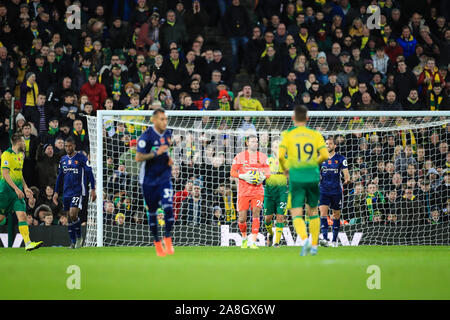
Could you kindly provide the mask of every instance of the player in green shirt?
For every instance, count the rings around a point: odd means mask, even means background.
[[[317,131],[306,126],[308,119],[307,115],[308,109],[303,105],[296,105],[295,112],[293,117],[294,127],[284,132],[280,146],[279,157],[280,168],[289,174],[289,184],[288,207],[291,213],[295,230],[304,242],[300,255],[304,256],[309,254],[316,255],[317,251],[318,239],[320,231],[320,221],[317,209],[320,195],[319,190],[320,172],[319,165],[329,157],[329,153],[326,147],[323,136]],[[312,238],[310,242],[307,234],[305,221],[303,219],[303,207],[306,203],[306,210],[309,216],[309,228]]]
[[[288,195],[287,178],[281,170],[279,166],[278,155],[280,140],[279,138],[275,138],[272,142],[272,154],[268,159],[268,164],[270,168],[271,174],[269,178],[266,181],[264,192],[264,206],[265,226],[268,232],[267,241],[267,246],[271,246],[273,239],[273,224],[272,226],[273,215],[276,214],[276,236],[272,246],[279,247],[282,233],[283,232],[285,217],[287,213],[287,201]]]
[[[42,241],[38,242],[31,242],[29,235],[29,230],[27,222],[26,212],[25,195],[28,199],[33,196],[33,192],[28,187],[24,179],[22,174],[24,158],[25,145],[25,141],[22,134],[15,133],[11,136],[12,147],[2,153],[1,158],[0,200],[0,222],[2,222],[8,212],[15,211],[18,219],[19,230],[25,242],[25,250],[30,251],[39,248],[43,243]]]

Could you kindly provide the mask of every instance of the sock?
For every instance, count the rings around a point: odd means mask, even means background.
[[[260,224],[260,218],[253,218],[252,221],[252,233],[253,237],[252,241],[255,242],[256,242],[258,233],[259,232]]]
[[[265,222],[265,226],[268,233],[272,236],[273,236],[272,221],[269,222],[269,224],[266,220]]]
[[[72,244],[75,244],[76,242],[76,235],[74,225],[75,222],[69,222],[68,225],[68,230],[70,239]]]
[[[333,233],[333,237],[332,241],[334,242],[337,241],[338,233],[339,235],[340,223],[340,219],[333,219],[333,227],[332,225]]]
[[[247,224],[245,221],[244,223],[238,222],[239,229],[242,234],[242,237],[245,238],[247,237],[246,231],[247,229]]]
[[[320,217],[321,227],[321,232],[323,236],[323,239],[328,241],[328,224],[327,217]]]
[[[284,223],[278,223],[277,221],[276,226],[276,232],[275,243],[280,243],[282,232],[283,234]]]
[[[76,239],[82,238],[81,237],[81,221],[78,217],[77,220],[73,222],[73,226],[75,233]]]
[[[310,217],[310,222],[309,226],[311,235],[312,236],[312,240],[311,242],[312,246],[317,246],[318,244],[319,235],[320,231],[320,222],[319,215],[315,215]]]
[[[171,236],[171,232],[174,222],[173,208],[171,207],[166,207],[164,210],[165,228],[165,237],[167,238]]]
[[[156,211],[148,214],[148,218],[150,230],[154,238],[155,243],[156,242],[159,242],[158,227]]]
[[[306,226],[305,222],[302,217],[298,216],[294,217],[293,218],[293,223],[296,233],[300,236],[302,240],[306,240],[307,238]]]
[[[28,225],[26,221],[23,221],[18,223],[19,231],[23,238],[24,242],[26,245],[30,243],[31,241],[29,235],[29,230]]]

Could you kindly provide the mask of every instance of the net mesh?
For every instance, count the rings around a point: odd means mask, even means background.
[[[426,116],[422,117],[391,117],[387,116],[371,117],[325,117],[311,116],[308,122],[309,127],[320,131],[325,137],[335,136],[337,144],[336,152],[347,157],[351,181],[344,189],[340,240],[343,245],[372,244],[426,245],[437,244],[449,244],[449,181],[447,172],[450,161],[447,142],[450,134],[449,117]],[[272,141],[279,139],[282,131],[292,127],[290,116],[257,116],[247,117],[242,113],[238,116],[169,116],[168,128],[172,130],[173,142],[170,154],[174,162],[172,169],[172,180],[174,192],[174,212],[176,220],[173,231],[175,245],[239,245],[236,181],[230,177],[231,164],[236,154],[245,150],[244,138],[255,133],[259,140],[259,151],[273,157]],[[136,140],[149,126],[151,113],[145,116],[103,116],[101,120],[94,117],[87,118],[91,144],[91,159],[96,159],[97,152],[102,152],[103,185],[96,188],[103,188],[103,209],[90,203],[88,219],[87,245],[95,246],[97,242],[97,210],[102,210],[103,246],[145,246],[154,243],[149,231],[145,205],[138,181],[139,165],[134,161]],[[288,216],[281,244],[295,245],[299,243]],[[258,243],[263,246],[266,233],[262,222]],[[103,135],[103,149],[97,150],[97,134]],[[165,226],[162,212],[158,219],[160,226]],[[97,121],[102,121],[102,132],[97,132]],[[93,165],[94,175],[99,169],[98,163]]]

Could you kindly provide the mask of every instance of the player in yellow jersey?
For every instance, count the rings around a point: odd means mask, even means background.
[[[288,207],[291,213],[295,230],[304,242],[300,255],[304,256],[309,254],[316,255],[320,230],[320,221],[318,211],[320,171],[319,165],[328,158],[329,154],[323,137],[318,131],[305,127],[308,120],[307,114],[308,110],[304,105],[296,105],[293,117],[294,127],[284,132],[279,152],[279,161],[281,169],[287,174],[289,174],[289,186]],[[303,219],[303,207],[306,202],[306,210],[309,217],[309,227],[311,235],[311,243],[308,237],[305,221]]]
[[[11,136],[12,147],[5,151],[1,156],[1,168],[0,191],[0,222],[4,220],[6,214],[11,211],[15,211],[18,219],[19,230],[25,242],[25,250],[30,251],[39,248],[43,243],[42,241],[38,242],[31,242],[29,235],[29,230],[27,222],[26,212],[25,195],[28,199],[33,196],[33,192],[28,187],[23,177],[22,172],[24,159],[25,143],[23,136],[17,133]]]
[[[280,138],[277,137],[272,140],[271,144],[272,154],[268,159],[268,163],[271,173],[270,177],[266,181],[264,192],[264,210],[265,226],[268,232],[267,239],[267,246],[271,246],[273,242],[273,247],[279,247],[280,241],[284,226],[285,216],[287,212],[287,202],[288,194],[287,179],[282,170],[280,170],[278,157]],[[276,228],[275,241],[273,241],[273,225],[272,221],[274,213],[276,216]]]

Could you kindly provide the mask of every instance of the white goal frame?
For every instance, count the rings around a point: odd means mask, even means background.
[[[311,111],[307,113],[309,118],[320,117],[326,117],[330,118],[335,117],[404,117],[412,118],[415,117],[450,117],[450,111],[357,111]],[[291,117],[294,111],[166,111],[167,117],[175,117],[179,116],[186,117],[201,117],[208,116],[215,117],[219,116],[224,117]],[[96,162],[96,188],[97,196],[96,203],[97,221],[96,240],[97,247],[103,247],[103,188],[104,184],[103,177],[103,152],[96,152],[96,159],[90,159]],[[152,116],[153,110],[138,111],[116,110],[97,110],[96,132],[96,141],[98,150],[103,150],[103,126],[104,118],[114,116]]]

